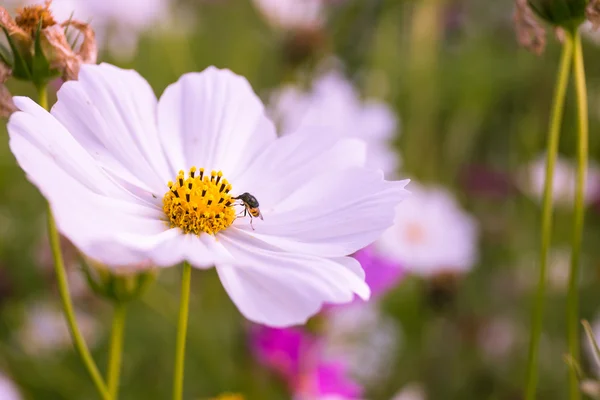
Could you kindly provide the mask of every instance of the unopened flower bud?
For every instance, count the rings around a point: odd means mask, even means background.
[[[586,9],[590,0],[527,0],[530,7],[540,18],[553,26],[559,26],[568,29],[575,29],[585,21],[586,17]]]
[[[50,0],[43,5],[29,6],[19,10],[14,20],[5,9],[0,6],[0,26],[6,36],[9,48],[0,48],[0,54],[10,55],[2,60],[12,71],[12,75],[16,78],[33,82],[38,87],[45,85],[51,80],[61,75],[66,79],[76,79],[81,63],[94,63],[96,59],[96,46],[94,34],[88,24],[72,20],[61,23],[56,22],[50,10]],[[79,43],[78,38],[83,38]]]
[[[83,268],[89,284],[93,291],[99,295],[113,301],[122,303],[137,299],[142,295],[150,284],[155,280],[157,273],[157,269],[144,267],[140,268],[114,269],[89,259],[83,259]]]

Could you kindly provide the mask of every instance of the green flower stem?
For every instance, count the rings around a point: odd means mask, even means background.
[[[585,73],[580,33],[576,29],[572,34],[574,44],[573,65],[576,95],[578,143],[578,157],[573,219],[572,251],[567,304],[567,334],[569,354],[575,362],[579,362],[579,296],[578,289],[580,262],[584,221],[584,198],[585,184],[588,160],[588,110]],[[570,368],[569,379],[569,391],[571,400],[579,400],[581,396],[578,378],[574,370]]]
[[[181,400],[183,396],[184,368],[185,358],[185,349],[188,318],[190,292],[191,274],[191,267],[188,262],[184,262],[182,276],[180,300],[179,318],[176,343],[176,355],[174,372],[173,391],[173,400]]]
[[[537,381],[539,344],[542,328],[544,303],[546,288],[547,258],[552,236],[553,210],[553,201],[552,197],[554,172],[558,149],[559,137],[563,114],[566,90],[568,85],[573,51],[573,40],[568,34],[562,48],[562,54],[556,81],[548,135],[546,162],[546,177],[544,187],[542,210],[541,243],[540,255],[539,278],[533,311],[527,371],[526,400],[535,400]]]
[[[91,355],[77,324],[73,306],[69,292],[67,277],[61,252],[59,235],[51,211],[50,207],[48,207],[48,234],[52,251],[58,287],[65,315],[74,345],[82,360],[99,393],[104,400],[110,400],[112,399],[99,371]],[[46,86],[38,88],[38,95],[39,103],[43,108],[48,109],[48,103]]]
[[[120,301],[115,303],[114,311],[111,334],[110,351],[107,376],[107,382],[110,394],[113,400],[118,399],[118,393],[121,364],[124,335],[124,330],[126,315],[126,305]]]

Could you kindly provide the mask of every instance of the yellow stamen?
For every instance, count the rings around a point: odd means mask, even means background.
[[[50,10],[51,1],[47,0],[44,5],[33,5],[22,8],[17,11],[17,17],[14,19],[17,25],[32,37],[34,36],[41,23],[41,29],[57,24]]]
[[[236,218],[233,198],[229,193],[231,186],[227,180],[222,178],[222,171],[213,171],[205,176],[203,168],[191,167],[187,179],[183,170],[179,172],[174,182],[169,181],[167,185],[169,189],[163,197],[163,210],[169,219],[170,227],[179,227],[186,233],[193,233],[199,235],[204,232],[212,235],[230,226]]]

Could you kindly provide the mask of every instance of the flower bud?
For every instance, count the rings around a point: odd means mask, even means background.
[[[154,268],[140,268],[114,269],[84,257],[82,264],[84,272],[90,286],[95,293],[112,301],[121,303],[137,299],[144,293],[147,288],[155,279],[158,271]]]
[[[530,7],[541,19],[556,27],[562,27],[568,29],[575,29],[585,21],[586,17],[586,8],[590,0],[527,0]]]
[[[12,70],[12,77],[32,82],[38,87],[45,85],[51,80],[61,75],[66,79],[75,79],[82,63],[95,63],[97,53],[94,33],[88,24],[72,20],[61,23],[56,22],[50,10],[50,0],[43,5],[36,5],[23,8],[19,10],[14,21],[5,8],[0,7],[0,26],[6,36],[9,47],[0,46],[0,61]]]

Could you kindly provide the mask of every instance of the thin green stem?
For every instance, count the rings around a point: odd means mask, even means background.
[[[107,382],[110,394],[113,400],[118,399],[118,392],[120,376],[122,354],[123,348],[124,330],[126,315],[126,305],[118,301],[115,305],[112,325],[111,336],[109,359],[107,377]]]
[[[38,88],[38,102],[40,106],[47,110],[49,109],[48,100],[48,95],[47,86],[48,85]]]
[[[580,351],[579,340],[579,296],[578,289],[580,261],[584,223],[584,198],[585,184],[588,160],[588,110],[585,73],[580,31],[576,30],[572,33],[574,44],[573,65],[576,94],[577,115],[578,147],[577,175],[576,182],[573,219],[572,252],[567,305],[567,336],[569,353],[574,361],[578,364]],[[571,400],[579,400],[581,396],[578,377],[572,368],[569,374],[569,391]]]
[[[48,231],[53,257],[57,282],[65,316],[67,321],[74,345],[82,360],[99,393],[104,400],[111,400],[111,397],[99,371],[91,355],[83,337],[79,329],[76,319],[72,302],[70,297],[66,273],[60,248],[60,244],[59,235],[49,207],[48,209]]]
[[[538,360],[539,344],[543,322],[544,303],[546,288],[547,258],[552,236],[553,210],[553,201],[552,197],[554,172],[558,149],[559,137],[563,114],[566,91],[569,79],[573,49],[573,43],[570,36],[563,43],[561,59],[557,75],[548,135],[546,162],[546,177],[544,187],[542,210],[541,241],[539,273],[539,279],[532,316],[532,323],[528,358],[526,392],[526,400],[535,400],[538,370]]]
[[[179,318],[176,343],[176,355],[174,372],[173,393],[173,400],[181,400],[183,396],[184,368],[185,358],[185,350],[190,294],[191,272],[191,267],[189,263],[184,262],[183,267],[181,287],[180,301]]]
[[[111,397],[99,371],[91,355],[83,337],[78,327],[72,302],[70,297],[66,272],[62,255],[59,236],[51,211],[50,207],[48,207],[48,234],[53,256],[55,270],[58,288],[60,295],[63,309],[74,345],[99,393],[104,400],[111,400]],[[48,109],[47,87],[43,86],[38,89],[38,99],[39,103],[43,108]]]

